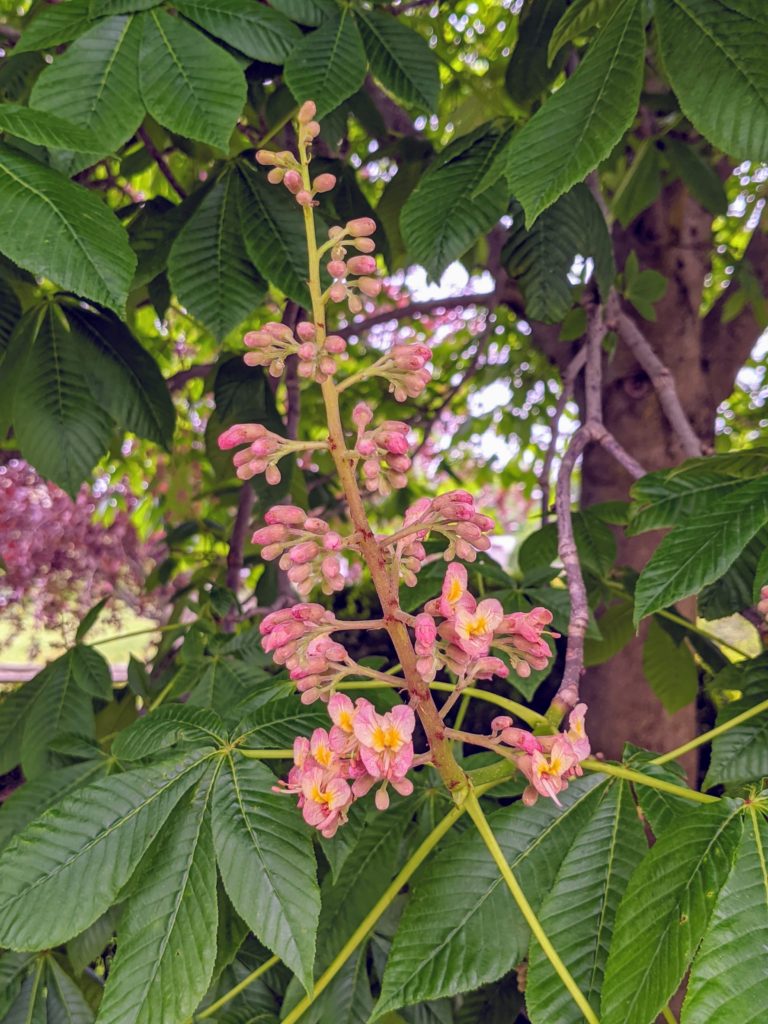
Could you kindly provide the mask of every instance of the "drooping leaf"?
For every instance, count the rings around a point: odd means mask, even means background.
[[[143,31],[140,50],[139,73],[141,95],[148,111],[160,124],[172,131],[209,144],[226,152],[235,123],[242,111],[246,93],[244,77],[236,61],[230,55],[187,22],[162,10],[150,10],[141,16]]]
[[[74,42],[46,68],[36,81],[30,99],[30,106],[71,121],[92,136],[89,147],[79,147],[79,153],[54,154],[52,162],[61,171],[71,174],[95,163],[98,158],[114,151],[135,133],[144,116],[138,85],[138,64],[141,29],[139,22],[129,16],[116,16],[101,20]]]
[[[547,893],[538,915],[545,932],[552,937],[558,952],[580,989],[597,1013],[599,1009],[601,988],[617,910],[630,877],[646,851],[642,828],[638,820],[629,785],[606,785],[592,817],[577,837],[561,866],[553,886]],[[526,1007],[533,1024],[580,1024],[584,1018],[535,938],[531,942],[526,989]]]
[[[118,314],[122,312],[136,261],[123,230],[112,213],[96,195],[68,181],[55,171],[0,143],[0,250],[21,267],[35,274],[46,276],[61,286],[113,309]]]
[[[711,760],[703,785],[705,789],[721,784],[736,784],[759,780],[768,774],[768,711],[764,711],[733,727],[713,740]],[[739,698],[724,705],[718,713],[716,726],[724,725],[740,714],[753,708],[768,699],[768,657],[762,656],[734,667],[737,671],[732,681],[741,693]]]
[[[38,9],[34,17],[24,28],[21,39],[14,45],[14,55],[30,51],[49,48],[54,45],[69,42],[93,26],[89,10],[90,0],[68,0],[64,4],[46,5]]]
[[[33,109],[29,107],[8,103],[0,106],[0,130],[32,143],[54,149],[63,149],[85,151],[86,147],[93,145],[94,139],[90,132],[69,120],[46,111]]]
[[[604,21],[605,17],[613,9],[613,0],[575,0],[567,8],[551,35],[548,50],[548,60],[551,65],[558,52],[565,43],[586,32],[599,22]]]
[[[707,210],[714,215],[723,215],[727,212],[728,200],[723,183],[713,167],[687,142],[667,137],[663,141],[663,149],[672,170],[684,181],[694,198]]]
[[[253,59],[274,64],[283,64],[301,38],[301,33],[295,24],[279,11],[254,0],[184,0],[177,5],[180,11],[207,31]]]
[[[691,652],[683,641],[678,645],[654,617],[649,624],[647,635],[643,644],[642,663],[644,676],[668,713],[673,714],[695,700],[698,688],[698,671]]]
[[[168,704],[139,719],[127,729],[121,731],[112,744],[112,754],[120,760],[133,761],[151,756],[172,746],[193,744],[197,747],[224,745],[226,730],[223,722],[215,712],[183,704]]]
[[[288,17],[302,25],[313,27],[320,25],[322,21],[337,10],[334,0],[274,0],[270,5]]]
[[[240,196],[245,186],[241,175],[233,170],[222,175],[181,230],[171,248],[168,265],[170,282],[181,303],[206,325],[217,338],[222,338],[248,316],[263,297],[265,285],[249,259],[243,238],[240,217]]]
[[[111,672],[109,664],[102,654],[93,647],[79,643],[68,652],[71,663],[71,669],[75,682],[85,694],[104,701],[111,701],[113,688]]]
[[[768,24],[765,19],[763,6],[759,1],[727,5],[716,0],[654,0],[655,19],[664,66],[684,112],[698,130],[713,144],[738,159],[768,160],[768,71],[764,57],[768,43]]]
[[[140,858],[186,789],[196,781],[205,766],[201,754],[191,753],[184,760],[109,777],[72,794],[29,825],[8,846],[0,857],[0,942],[4,947],[20,950],[48,949],[80,933],[109,907],[132,874]]]
[[[601,1021],[605,1024],[639,1024],[653,1021],[676,990],[707,928],[719,893],[730,873],[743,828],[742,816],[732,802],[722,801],[696,808],[678,820],[677,827],[662,835],[642,862],[630,881],[618,910],[611,949],[608,958],[603,989]]]
[[[641,574],[635,592],[635,624],[646,615],[664,608],[712,583],[726,572],[753,537],[768,520],[768,476],[736,485],[715,504],[688,518],[663,539]]]
[[[601,664],[609,660],[621,650],[631,641],[635,632],[632,620],[632,602],[624,601],[609,606],[597,620],[597,625],[600,631],[601,640],[586,638],[584,648],[584,661],[586,668]]]
[[[636,0],[622,0],[612,11],[576,71],[554,95],[550,96],[526,125],[513,136],[509,147],[506,171],[512,193],[524,208],[528,227],[543,211],[609,154],[635,116],[642,79],[645,42],[643,28],[642,5]]]
[[[308,829],[292,802],[271,790],[276,778],[259,762],[235,756],[230,758],[218,778],[214,801],[214,838],[219,869],[228,895],[238,913],[262,942],[275,953],[295,972],[307,989],[311,989],[316,935],[320,906],[315,860]]]
[[[406,104],[412,104],[426,113],[433,113],[437,108],[440,82],[437,61],[434,53],[420,35],[391,15],[375,9],[368,11],[360,9],[358,13],[360,30],[373,74],[385,87]]]
[[[323,727],[327,724],[327,714],[324,709],[300,704],[294,695],[270,701],[252,713],[238,726],[233,735],[242,742],[244,746],[252,748],[285,748],[291,746],[294,737],[298,735],[307,736],[316,728]]]
[[[653,203],[661,188],[661,169],[659,151],[653,139],[645,139],[639,147],[630,166],[624,175],[613,197],[611,205],[613,212],[621,224],[626,227],[641,213]]]
[[[697,611],[700,616],[707,619],[717,619],[745,611],[753,602],[755,589],[760,587],[763,577],[758,571],[761,558],[768,547],[768,529],[762,528],[744,549],[724,575],[713,583],[705,587],[698,596]]]
[[[208,988],[216,954],[217,914],[216,871],[209,805],[217,771],[210,769],[204,778],[175,808],[139,870],[140,877],[119,926],[117,954],[111,966],[99,1012],[100,1024],[151,1024],[161,1020],[166,1024],[179,1024],[188,1019]]]
[[[562,68],[563,59],[555,62],[548,60],[548,42],[554,29],[561,20],[566,10],[566,0],[538,0],[525,6],[520,20],[518,37],[505,73],[505,88],[515,103],[523,105],[539,97],[552,82]]]
[[[45,667],[39,675],[39,689],[25,719],[21,747],[21,762],[27,779],[37,778],[59,762],[50,748],[52,740],[64,733],[86,736],[93,735],[94,721],[91,697],[78,685],[75,669],[75,651],[69,651]]]
[[[298,104],[312,98],[317,105],[317,115],[319,119],[332,111],[361,87],[366,72],[366,56],[359,30],[351,8],[342,8],[325,18],[316,30],[306,35],[300,44],[293,49],[285,64],[285,81]]]
[[[681,1015],[681,1024],[709,1024],[716,1021],[737,1021],[741,1024],[760,1024],[768,996],[768,978],[764,969],[765,951],[768,946],[768,827],[762,812],[751,808],[745,822],[744,831],[732,872],[721,891],[707,932],[694,962]]]

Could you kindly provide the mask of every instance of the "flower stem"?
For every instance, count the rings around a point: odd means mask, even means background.
[[[272,956],[238,983],[221,997],[196,1016],[195,1020],[202,1020],[210,1017],[260,977],[278,964],[281,960],[276,956]]]
[[[661,1014],[667,1024],[677,1024],[676,1018],[669,1007],[667,1005],[662,1009]]]
[[[593,759],[586,759],[581,762],[582,767],[587,770],[609,775],[675,795],[694,802],[705,803],[717,802],[719,798],[708,794],[686,788],[622,766],[600,761]]]
[[[768,699],[735,716],[728,721],[698,736],[684,744],[668,752],[653,759],[651,763],[661,765],[677,759],[686,753],[712,740],[753,717],[768,710]]]
[[[598,1018],[553,946],[512,871],[474,792],[470,792],[466,801],[467,810],[520,910],[527,923],[562,982],[589,1024],[599,1024]]]
[[[253,749],[238,747],[236,749],[238,753],[247,758],[265,760],[289,759],[293,757],[293,749]]]
[[[183,630],[188,625],[185,623],[178,622],[170,624],[153,626],[120,634],[111,635],[95,640],[89,641],[90,646],[95,646],[149,634],[166,632],[174,630]]]

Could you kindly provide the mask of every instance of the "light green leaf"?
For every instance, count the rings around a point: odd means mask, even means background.
[[[635,116],[642,80],[645,43],[642,8],[638,0],[621,0],[615,7],[572,77],[553,95],[549,97],[522,130],[513,135],[508,152],[507,175],[511,190],[524,209],[528,226],[561,195],[578,182],[610,153]]]
[[[699,590],[724,574],[757,532],[768,520],[768,476],[743,483],[739,482],[715,504],[688,518],[664,538],[641,574],[635,592],[635,624],[646,615],[664,608]]]
[[[47,1024],[91,1024],[94,1019],[93,1011],[81,990],[53,957],[48,956],[46,962]]]
[[[768,976],[765,970],[765,952],[768,947],[768,827],[762,812],[752,807],[745,821],[744,832],[732,872],[721,891],[709,926],[691,971],[680,1024],[712,1024],[716,1022],[737,1021],[741,1024],[761,1024],[768,1002]]]
[[[372,72],[385,88],[407,104],[412,104],[427,113],[432,113],[437,110],[440,81],[436,56],[421,36],[395,17],[378,10],[367,11],[361,8],[358,13],[360,29]]]
[[[119,908],[111,908],[102,915],[79,935],[70,940],[67,944],[67,957],[72,967],[75,976],[80,976],[87,967],[103,954],[107,946],[111,944],[114,938],[119,917]]]
[[[214,838],[219,869],[228,895],[238,913],[262,942],[282,959],[297,975],[307,990],[311,990],[316,936],[320,907],[314,854],[308,828],[291,800],[273,792],[275,776],[257,761],[238,758],[236,754],[225,766],[218,779],[214,800]]]
[[[141,95],[148,111],[160,124],[172,131],[209,144],[226,152],[235,123],[242,111],[246,95],[245,80],[239,65],[231,56],[188,23],[161,10],[153,10],[141,15],[143,33],[140,50],[139,73]]]
[[[656,619],[652,618],[643,644],[642,659],[643,672],[652,689],[668,713],[672,714],[694,701],[698,690],[698,670],[691,654],[684,641],[678,645]]]
[[[76,683],[84,693],[96,698],[107,702],[112,699],[113,687],[111,672],[109,664],[102,654],[94,648],[78,643],[69,653],[72,674]]]
[[[191,753],[184,760],[109,777],[75,792],[29,825],[9,845],[0,857],[0,945],[17,950],[47,949],[60,944],[83,931],[112,904],[135,869],[137,863],[184,792],[200,775],[204,766],[203,755]]]
[[[712,754],[709,768],[702,787],[708,789],[716,785],[745,783],[761,779],[768,775],[768,710],[714,738],[712,745]],[[717,726],[726,724],[739,714],[752,708],[768,699],[768,656],[763,655],[750,661],[741,663],[726,671],[736,676],[729,680],[729,688],[738,688],[741,692],[739,699],[726,704],[719,711],[716,722]]]
[[[188,1019],[208,989],[216,956],[217,912],[216,869],[211,828],[210,803],[217,770],[210,769],[204,778],[175,808],[139,870],[137,884],[119,926],[117,954],[111,966],[99,1012],[99,1024],[181,1024]]]
[[[345,8],[327,16],[316,30],[306,35],[300,44],[296,46],[286,62],[284,76],[289,89],[299,104],[312,98],[317,105],[317,118],[323,118],[362,86],[366,70],[366,56],[359,30],[351,9]]]
[[[731,801],[723,801],[696,808],[678,820],[676,828],[662,834],[632,877],[618,910],[604,981],[601,1024],[648,1024],[653,1021],[677,989],[709,923],[718,895],[730,873],[743,828],[742,817]]]
[[[46,146],[53,149],[85,150],[86,146],[92,146],[94,140],[91,133],[70,121],[43,110],[37,110],[15,104],[5,103],[0,108],[0,130],[37,145]]]
[[[21,749],[21,762],[27,779],[36,779],[59,761],[49,748],[51,741],[60,734],[71,733],[82,736],[93,736],[94,720],[91,697],[77,684],[74,667],[75,657],[73,651],[69,651],[45,667],[38,677],[40,685],[37,696],[30,708],[25,720]]]
[[[91,135],[90,145],[80,148],[80,153],[53,154],[52,163],[60,170],[69,175],[93,164],[98,158],[115,151],[136,132],[144,115],[138,85],[138,64],[141,30],[139,22],[127,15],[102,19],[73,43],[47,67],[37,79],[30,98],[30,106],[71,121]]]
[[[406,201],[401,211],[400,226],[410,260],[425,267],[432,279],[438,279],[449,264],[464,254],[482,234],[490,230],[507,209],[508,191],[502,181],[497,181],[476,197],[472,197],[473,189],[493,163],[503,136],[487,130],[469,137],[469,149],[460,139],[437,158]]]
[[[280,12],[255,0],[183,0],[176,5],[180,11],[204,29],[253,59],[280,65],[285,61],[302,36],[296,25]]]
[[[0,143],[0,250],[18,265],[35,274],[46,276],[64,288],[122,313],[136,259],[129,246],[126,235],[113,214],[95,194],[64,179],[61,174]]]
[[[73,497],[107,449],[113,433],[113,422],[103,406],[94,402],[79,347],[59,309],[51,302],[42,311],[25,360],[20,369],[13,398],[13,421],[17,442],[25,458],[42,474],[55,482]]]
[[[684,112],[698,130],[713,144],[738,159],[768,160],[768,66],[764,58],[768,47],[768,23],[763,5],[757,0],[738,5],[712,0],[654,0],[655,21],[664,66]]]
[[[576,839],[561,866],[554,884],[546,895],[538,915],[545,933],[553,938],[557,951],[580,989],[595,1011],[599,1011],[601,988],[617,910],[630,877],[647,850],[629,785],[622,783],[605,786],[592,818]],[[583,1017],[535,938],[531,942],[526,989],[526,1009],[533,1024],[582,1024]]]
[[[632,619],[633,606],[629,600],[609,606],[596,621],[601,635],[601,639],[585,639],[584,652],[584,663],[587,668],[605,663],[626,646],[633,638],[635,631]]]
[[[525,957],[530,933],[479,834],[472,828],[444,846],[416,878],[393,942],[373,1020],[403,1005],[456,994],[501,977]],[[550,801],[539,801],[534,808],[526,808],[519,802],[490,814],[488,820],[516,877],[537,911],[556,877],[560,865],[583,827],[590,819],[600,798],[596,778],[577,780],[564,795],[562,811]],[[498,941],[499,922],[503,922],[503,941]]]
[[[25,24],[21,39],[14,46],[14,55],[30,51],[50,48],[54,45],[69,42],[93,26],[89,10],[90,0],[67,0],[67,2],[39,7],[32,20]]]
[[[294,695],[271,701],[248,716],[233,733],[234,737],[242,741],[247,748],[284,748],[290,746],[297,735],[307,736],[316,728],[327,726],[328,718],[324,708],[302,705]]]
[[[245,188],[241,175],[233,170],[222,175],[178,235],[171,248],[168,267],[170,282],[181,303],[197,317],[220,339],[241,323],[252,312],[264,295],[265,285],[249,259],[243,238],[240,216],[240,197]]]
[[[547,45],[553,30],[561,20],[566,8],[566,0],[538,0],[525,6],[519,20],[518,37],[505,73],[505,88],[515,104],[524,105],[539,97],[552,82],[562,68],[564,57],[552,67],[552,61],[548,60]]]
[[[297,207],[294,199],[283,188],[279,189],[267,182],[264,172],[240,162],[238,168],[245,186],[240,196],[240,208],[242,233],[248,256],[261,274],[290,298],[306,308],[311,305],[307,287],[308,271],[306,247],[301,217],[297,215]]]
[[[112,754],[120,760],[133,761],[148,757],[177,744],[193,744],[197,747],[224,745],[226,733],[225,725],[215,712],[183,704],[168,704],[139,719],[118,735],[112,745]]]
[[[548,62],[551,64],[562,46],[576,37],[582,35],[596,24],[603,21],[614,6],[614,0],[575,0],[568,7],[552,33],[549,43],[548,52]]]

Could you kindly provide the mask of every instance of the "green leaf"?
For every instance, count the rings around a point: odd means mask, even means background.
[[[366,55],[356,21],[350,9],[345,8],[327,16],[316,30],[306,35],[300,44],[294,48],[285,65],[284,79],[298,103],[313,99],[317,105],[317,118],[323,117],[356,92],[362,86],[366,70]]]
[[[42,680],[39,675],[3,697],[0,703],[0,775],[9,772],[19,764],[21,759],[21,743],[24,722],[33,704],[36,700],[42,685]]]
[[[309,736],[314,729],[327,726],[328,717],[325,709],[300,704],[295,695],[270,701],[252,713],[238,726],[233,735],[236,739],[241,740],[246,747],[255,748],[289,748],[296,736]]]
[[[171,131],[211,145],[226,152],[235,123],[242,111],[246,96],[245,80],[238,63],[231,56],[188,23],[161,10],[153,10],[141,15],[143,29],[139,65],[140,90],[147,110],[155,120]]]
[[[126,234],[113,214],[95,194],[66,180],[59,173],[0,143],[0,250],[18,265],[35,274],[45,276],[67,289],[122,313],[136,260],[128,244]]]
[[[653,203],[661,188],[661,167],[659,153],[655,140],[646,138],[639,146],[632,163],[624,175],[613,197],[611,204],[612,210],[622,226],[627,227],[639,214]]]
[[[91,165],[100,157],[115,151],[136,132],[144,116],[138,85],[138,64],[141,29],[138,21],[125,15],[101,20],[69,46],[65,53],[58,55],[37,79],[30,98],[30,106],[71,121],[91,136],[90,143],[77,154],[68,153],[54,154],[51,162],[62,172],[71,174]]]
[[[768,711],[764,711],[713,739],[711,761],[703,785],[704,790],[716,785],[744,783],[761,779],[768,774]],[[734,672],[736,679],[729,680],[730,688],[738,685],[741,694],[738,699],[724,705],[718,713],[716,726],[725,725],[742,712],[747,711],[768,699],[768,658],[765,654],[753,660],[741,663],[725,671]]]
[[[84,693],[107,702],[111,700],[113,695],[113,689],[112,678],[109,663],[95,648],[79,643],[68,653],[71,660],[71,670],[75,681]]]
[[[715,145],[737,159],[768,160],[768,68],[764,59],[768,44],[768,26],[763,5],[759,3],[726,4],[716,0],[654,0],[655,20],[664,67],[684,112],[699,132]]]
[[[90,11],[92,17],[109,14],[119,14],[143,11],[160,5],[163,0],[90,0]]]
[[[645,43],[641,4],[635,0],[623,0],[614,9],[575,72],[554,95],[550,96],[526,125],[511,138],[506,171],[512,192],[524,208],[528,226],[561,195],[578,182],[609,154],[635,117],[642,80]]]
[[[87,146],[92,146],[94,140],[91,133],[70,121],[45,111],[8,103],[0,106],[0,130],[37,145],[46,146],[53,149],[85,150]]]
[[[602,1024],[648,1024],[653,1021],[677,989],[706,930],[719,892],[728,878],[743,829],[742,817],[730,801],[700,806],[678,820],[676,828],[662,834],[632,877],[617,914],[612,945],[607,962],[602,1001]]]
[[[745,483],[738,483],[717,503],[688,518],[663,539],[640,576],[635,593],[635,623],[650,613],[660,610],[700,590],[705,584],[712,583],[726,572],[759,529],[768,521],[768,476]]]
[[[13,288],[5,281],[0,278],[0,359],[8,346],[11,337],[21,317],[21,305]],[[0,106],[0,113],[4,109]]]
[[[240,196],[240,211],[243,237],[249,258],[261,274],[290,298],[307,309],[310,305],[307,285],[308,275],[306,245],[301,219],[297,214],[296,202],[286,191],[269,184],[264,173],[242,162],[238,166],[245,187]]]
[[[607,296],[616,273],[611,242],[604,217],[588,188],[580,183],[543,213],[528,231],[525,227],[521,208],[515,203],[512,227],[503,251],[509,273],[518,280],[524,294],[526,314],[532,319],[550,323],[561,322],[574,302],[573,286],[569,278],[576,255],[595,259],[595,270],[601,293]]]
[[[725,574],[718,580],[704,588],[698,596],[697,611],[701,617],[712,620],[743,612],[752,605],[754,590],[758,589],[765,576],[762,572],[758,575],[760,561],[768,547],[768,531],[764,527],[744,549]]]
[[[27,24],[26,19],[21,39],[15,44],[13,54],[17,55],[24,52],[50,48],[54,45],[69,42],[88,30],[93,24],[89,10],[90,0],[67,0],[66,3],[38,7],[33,19]]]
[[[436,56],[421,36],[394,17],[376,9],[368,11],[361,8],[358,12],[360,30],[372,72],[385,88],[407,104],[413,105],[426,113],[437,111],[440,82]]]
[[[168,269],[171,285],[182,304],[220,339],[236,327],[252,312],[264,295],[265,284],[249,260],[242,234],[240,215],[240,197],[245,187],[241,175],[233,170],[222,175],[178,235],[171,248]]]
[[[519,105],[524,105],[537,98],[548,88],[561,69],[563,61],[558,61],[553,68],[552,61],[548,60],[547,45],[553,30],[561,20],[566,10],[566,0],[536,0],[536,2],[526,5],[520,18],[518,37],[505,73],[505,87],[512,100]]]
[[[226,730],[221,718],[213,711],[182,704],[170,704],[159,708],[134,723],[118,735],[112,745],[112,754],[120,760],[133,761],[152,756],[158,752],[179,744],[193,744],[197,747],[224,745]]]
[[[704,466],[694,461],[685,463],[674,470],[664,470],[648,474],[632,485],[631,494],[633,499],[627,533],[631,536],[650,530],[674,526],[688,518],[692,519],[718,503],[733,490],[736,479],[717,468],[717,457],[712,460],[713,466]]]
[[[625,783],[606,786],[592,817],[577,837],[561,866],[553,886],[547,893],[538,915],[545,933],[553,938],[557,951],[580,989],[597,1013],[599,1009],[601,988],[617,910],[630,877],[646,852],[643,830],[636,813],[630,787]],[[533,1024],[581,1024],[583,1017],[535,938],[531,942],[526,989],[526,1009]]]
[[[321,24],[324,19],[337,10],[334,0],[272,0],[270,6],[283,13],[292,20],[302,25],[314,27]]]
[[[113,903],[132,874],[140,858],[184,792],[200,776],[204,763],[200,754],[192,753],[184,760],[161,766],[157,765],[104,779],[74,793],[28,826],[9,845],[0,857],[0,945],[19,950],[48,949],[82,932]]]
[[[210,811],[211,795],[217,772],[211,769],[196,787],[179,802],[141,866],[134,891],[118,929],[118,949],[110,970],[99,1012],[99,1024],[179,1024],[188,1019],[208,989],[215,961],[218,913],[215,864]]]
[[[695,199],[708,211],[714,215],[726,215],[728,207],[728,200],[723,183],[714,169],[693,147],[690,143],[680,140],[667,137],[663,140],[663,151],[667,157],[671,170],[682,179]]]
[[[53,957],[46,957],[46,972],[47,1018],[48,1024],[90,1024],[94,1019],[94,1013],[81,990],[70,977],[59,965]]]
[[[414,880],[409,900],[396,932],[382,982],[382,992],[374,1012],[374,1020],[403,1005],[456,994],[501,977],[525,957],[530,933],[479,834],[472,828],[445,845]],[[531,809],[519,802],[490,814],[488,820],[516,877],[536,911],[555,880],[560,865],[583,827],[590,819],[600,798],[595,778],[578,780],[564,794],[562,811],[550,801],[540,801]],[[503,920],[503,941],[489,941],[489,936],[497,936]]]
[[[709,1024],[716,1021],[737,1021],[741,1024],[760,1024],[768,998],[768,982],[764,968],[765,951],[768,946],[768,876],[766,861],[768,854],[768,827],[762,813],[752,807],[746,822],[733,870],[721,891],[709,926],[691,971],[680,1024]]]
[[[90,964],[103,954],[107,946],[113,942],[119,917],[119,908],[112,908],[107,911],[79,935],[70,940],[67,944],[67,957],[76,976],[80,976]]]
[[[601,575],[608,575],[616,558],[616,543],[614,535],[607,525],[597,516],[587,510],[573,514],[573,523],[576,546],[583,565]],[[552,523],[531,534],[522,544],[518,553],[518,563],[523,573],[529,573],[541,567],[551,565],[557,558],[557,525]]]
[[[476,197],[471,196],[475,185],[479,182],[493,162],[504,137],[491,130],[483,130],[453,144],[438,157],[406,201],[401,211],[400,226],[411,262],[423,265],[433,279],[438,279],[449,264],[464,254],[480,236],[489,230],[506,211],[508,196],[504,182],[496,182]]]
[[[604,20],[613,7],[614,0],[574,0],[566,10],[552,33],[549,43],[548,52],[548,63],[552,63],[559,50],[568,42],[578,36],[582,35],[596,24]]]
[[[643,672],[652,689],[668,713],[672,714],[696,700],[698,688],[698,670],[691,654],[684,641],[678,645],[654,617],[650,623],[643,646],[642,657]]]
[[[279,11],[254,0],[184,0],[176,5],[180,11],[207,31],[253,59],[280,65],[285,61],[302,36],[297,26]]]
[[[658,838],[667,830],[675,827],[679,818],[691,811],[691,803],[689,799],[664,792],[650,786],[638,785],[635,789],[636,798],[643,817],[647,822],[654,836]],[[689,788],[685,771],[679,763],[671,762],[661,765],[652,763],[657,754],[634,747],[630,744],[625,744],[624,762],[634,770],[658,779],[669,782],[684,788]]]
[[[13,398],[13,422],[17,442],[25,458],[43,475],[52,480],[73,497],[107,449],[113,433],[113,422],[104,408],[93,400],[79,347],[59,309],[51,303],[41,310],[26,358],[19,372]]]
[[[77,642],[81,641],[89,631],[95,624],[104,608],[109,601],[109,597],[105,597],[92,606],[84,616],[78,625],[75,638]]]
[[[162,196],[157,196],[143,203],[128,227],[129,240],[138,260],[136,272],[131,286],[131,290],[147,285],[166,270],[171,247],[179,232],[207,193],[204,185],[177,206]]]
[[[633,606],[631,602],[625,601],[608,607],[598,619],[597,623],[602,639],[585,639],[584,650],[584,663],[587,668],[605,663],[613,657],[631,641],[635,633],[632,617]]]
[[[170,451],[174,434],[176,414],[166,383],[155,360],[141,345],[127,327],[111,314],[68,305],[65,310],[70,323],[76,330],[82,356],[88,368],[88,379],[93,392],[94,401],[100,402],[121,427],[158,444]]]
[[[226,891],[236,910],[258,938],[296,973],[307,990],[311,989],[316,935],[320,906],[314,853],[309,833],[292,801],[271,791],[276,779],[269,770],[254,760],[230,758],[218,779],[214,802],[214,838],[219,869]]]
[[[58,763],[55,754],[49,749],[51,743],[59,734],[72,733],[81,736],[93,736],[94,720],[91,699],[77,683],[74,667],[75,661],[74,651],[70,651],[46,666],[38,676],[39,689],[25,719],[21,750],[21,761],[25,776],[29,779],[36,778]]]

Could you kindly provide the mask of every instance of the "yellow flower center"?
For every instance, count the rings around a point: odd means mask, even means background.
[[[339,726],[344,732],[351,733],[353,729],[353,716],[351,712],[344,710],[339,713]]]
[[[455,578],[451,580],[447,596],[447,599],[450,604],[455,604],[462,596],[463,592],[461,582]]]
[[[383,727],[377,725],[373,731],[373,746],[375,750],[382,751],[386,749],[390,749],[396,751],[400,748],[402,741],[399,731],[394,726]]]
[[[313,785],[311,792],[311,798],[313,802],[329,805],[333,798],[330,792],[323,792],[318,785]]]
[[[331,763],[333,756],[332,751],[325,744],[319,744],[314,753],[314,757],[317,762],[324,767],[328,767]]]

